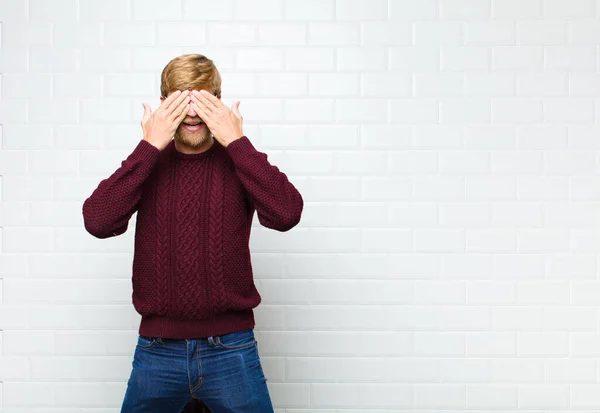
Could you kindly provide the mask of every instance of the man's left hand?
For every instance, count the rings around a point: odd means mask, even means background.
[[[239,111],[239,101],[234,102],[231,109],[224,104],[221,100],[212,94],[205,90],[198,91],[194,90],[191,95],[192,99],[191,103],[196,113],[200,116],[219,143],[226,147],[232,142],[243,136],[242,123],[243,119]]]

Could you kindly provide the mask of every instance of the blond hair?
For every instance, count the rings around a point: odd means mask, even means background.
[[[164,68],[161,75],[161,93],[163,97],[166,97],[172,92],[176,90],[197,90],[204,89],[208,90],[220,98],[221,94],[221,76],[213,61],[204,55],[198,54],[187,54],[172,59]]]

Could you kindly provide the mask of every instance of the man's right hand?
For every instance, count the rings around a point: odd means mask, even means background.
[[[189,90],[179,91],[174,92],[164,100],[154,113],[152,113],[150,106],[144,103],[144,114],[141,121],[144,137],[143,139],[157,148],[162,151],[169,143],[172,139],[176,130],[187,114],[190,100]]]

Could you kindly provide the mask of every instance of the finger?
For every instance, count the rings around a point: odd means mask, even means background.
[[[163,100],[160,106],[160,108],[164,109],[168,107],[176,98],[180,96],[181,92],[180,90],[176,90],[168,96]]]
[[[223,102],[215,96],[209,92],[205,90],[201,90],[201,95],[203,96],[209,101],[216,107],[220,107],[223,106]]]
[[[188,107],[190,100],[189,96],[187,97],[186,97],[172,113],[171,115],[170,115],[173,120],[177,120],[181,118],[182,121],[185,116],[186,116],[188,111]]]
[[[143,104],[144,110],[143,117],[141,121],[142,124],[145,124],[149,119],[151,115],[151,110],[148,104],[144,103]]]
[[[236,101],[232,106],[232,111],[236,117],[238,117],[240,120],[242,117],[240,113],[239,110],[240,101]]]
[[[200,100],[194,95],[192,95],[191,100],[195,105],[194,108],[199,107],[207,116],[212,117],[212,112],[210,108],[206,106],[205,102]]]
[[[192,106],[196,112],[200,117],[207,125],[207,126],[211,123],[212,119],[210,112],[208,112],[204,106],[193,101],[191,102]]]
[[[201,91],[195,94],[197,97],[204,105],[210,112],[215,111],[218,109],[216,105],[210,100],[206,97],[205,92],[204,90]]]
[[[178,96],[172,101],[171,101],[169,105],[165,107],[165,111],[168,116],[171,116],[179,107],[181,103],[182,102],[186,100],[186,99],[189,95],[189,91],[185,90],[185,91],[180,92],[179,96]]]
[[[190,102],[188,101],[186,101],[183,106],[183,111],[182,109],[179,115],[175,120],[177,125],[181,124],[181,123],[186,116],[189,110],[190,106]]]

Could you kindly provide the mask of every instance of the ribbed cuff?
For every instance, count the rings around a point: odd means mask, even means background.
[[[130,156],[132,159],[139,160],[146,160],[155,161],[159,158],[160,150],[151,144],[146,141],[142,139],[138,144]]]
[[[244,135],[238,139],[230,143],[226,148],[232,158],[234,162],[245,159],[247,154],[250,152],[256,152],[255,148],[247,136]]]

